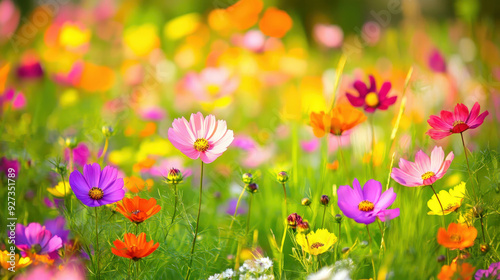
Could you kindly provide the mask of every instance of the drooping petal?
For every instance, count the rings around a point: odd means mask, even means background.
[[[361,81],[355,81],[353,87],[357,90],[359,94],[359,98],[363,98],[363,101],[365,97],[368,93],[368,90],[365,84]]]
[[[102,170],[99,184],[99,188],[100,188],[103,190],[107,189],[110,184],[113,183],[117,176],[118,172],[119,171],[115,168],[110,166],[107,166]]]
[[[469,123],[470,128],[475,128],[481,125],[483,122],[485,118],[485,117],[489,115],[489,112],[487,111],[485,111],[474,120]]]
[[[433,139],[435,140],[439,140],[444,138],[453,134],[454,133],[450,131],[446,131],[434,129],[430,129],[425,133],[427,134]]]
[[[441,130],[446,130],[448,131],[453,127],[444,121],[444,120],[437,116],[431,115],[429,119],[427,121],[429,125],[433,128]]]
[[[397,196],[392,187],[391,187],[381,195],[379,200],[376,202],[375,207],[375,211],[378,211],[386,209],[394,202]]]

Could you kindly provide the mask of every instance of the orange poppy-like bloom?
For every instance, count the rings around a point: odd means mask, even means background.
[[[335,106],[329,115],[323,111],[318,113],[312,112],[310,116],[310,124],[313,128],[313,131],[316,137],[322,137],[328,132],[338,136],[343,134],[346,131],[353,128],[367,119],[367,117],[360,111],[346,104]]]
[[[263,8],[263,0],[241,0],[230,6],[225,10],[231,23],[236,29],[240,30],[244,30],[249,28],[252,26],[258,21],[259,15]]]
[[[459,265],[455,262],[454,262],[450,265],[444,265],[441,270],[437,277],[440,280],[450,280],[457,279],[468,280],[472,279],[475,269],[471,264],[467,263],[463,263]]]
[[[462,250],[469,247],[473,246],[475,240],[477,236],[477,231],[475,227],[470,227],[466,224],[450,223],[447,230],[440,228],[438,232],[437,239],[439,244],[445,247],[453,250],[457,249]]]
[[[273,7],[267,9],[259,23],[259,27],[263,34],[269,36],[278,38],[282,38],[291,28],[293,22],[291,18],[286,12]]]
[[[159,243],[154,244],[153,240],[146,242],[146,233],[140,233],[138,237],[131,233],[126,233],[124,236],[124,242],[118,239],[113,242],[113,244],[116,248],[112,247],[111,249],[113,254],[136,261],[142,258],[146,257],[155,251],[159,247]]]
[[[154,185],[154,181],[151,179],[144,180],[141,178],[132,175],[132,176],[124,178],[124,184],[127,189],[131,192],[134,193],[138,193],[147,187],[147,191],[150,191],[152,186]]]
[[[122,214],[132,222],[138,224],[143,222],[152,216],[160,211],[161,207],[154,198],[146,199],[136,196],[133,198],[125,198],[117,204],[116,211]]]

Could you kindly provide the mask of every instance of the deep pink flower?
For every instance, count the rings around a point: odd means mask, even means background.
[[[370,224],[374,222],[377,217],[383,222],[387,220],[395,218],[400,215],[400,209],[387,209],[395,200],[397,195],[394,192],[392,187],[383,193],[381,183],[373,179],[368,180],[364,185],[362,189],[358,180],[354,179],[352,188],[348,185],[340,186],[337,191],[338,199],[338,205],[344,214],[346,216],[354,220],[358,223]]]
[[[391,88],[391,82],[384,82],[381,87],[379,92],[377,89],[375,79],[372,75],[369,76],[370,82],[370,87],[368,88],[366,84],[359,80],[355,81],[353,86],[357,90],[359,95],[355,96],[349,93],[345,94],[350,103],[355,107],[364,107],[364,110],[369,113],[372,113],[376,111],[376,109],[383,110],[387,110],[391,104],[392,105],[396,102],[397,96],[387,97],[387,95]]]
[[[58,83],[65,86],[75,86],[79,83],[81,76],[83,72],[84,62],[82,61],[78,61],[74,63],[72,67],[68,73],[58,73],[53,76],[54,80]]]
[[[197,99],[206,102],[210,102],[229,95],[233,93],[239,86],[239,79],[231,75],[231,74],[226,68],[212,68],[211,67],[203,69],[199,74],[192,72],[187,74],[184,79],[186,89],[192,93]]]
[[[216,120],[214,116],[210,115],[205,118],[199,111],[197,114],[191,114],[189,123],[184,117],[173,120],[172,127],[168,131],[168,138],[174,146],[191,159],[196,159],[200,158],[205,163],[211,163],[224,153],[233,140],[233,131],[227,129],[226,121],[222,120]]]
[[[446,158],[444,157],[445,153],[441,147],[435,146],[430,157],[421,150],[416,153],[415,159],[414,163],[401,158],[399,164],[399,168],[393,168],[391,176],[394,180],[400,184],[408,187],[412,187],[432,185],[434,182],[443,177],[450,166],[454,156],[453,152],[449,153]]]
[[[443,57],[439,51],[440,50],[434,49],[431,53],[429,57],[428,64],[431,69],[435,72],[442,73],[446,72],[446,63]]]
[[[85,205],[91,207],[96,207],[116,202],[122,200],[125,194],[125,190],[123,189],[124,183],[123,178],[117,178],[118,174],[118,170],[110,166],[106,166],[101,172],[101,166],[97,163],[85,165],[83,169],[83,175],[78,170],[74,170],[70,175],[69,180],[70,185],[77,198]]]
[[[73,150],[73,159],[75,163],[81,166],[83,166],[88,163],[87,162],[91,154],[90,151],[85,143],[79,143]],[[66,161],[68,161],[69,160],[70,150],[69,148],[66,148],[64,152],[64,156]],[[76,165],[74,167],[76,170]]]
[[[455,106],[454,112],[442,110],[439,116],[431,115],[427,122],[432,128],[426,132],[432,139],[439,140],[455,133],[461,133],[467,130],[476,128],[482,124],[485,118],[489,114],[488,110],[479,115],[480,110],[480,106],[478,102],[476,102],[469,113],[468,107],[460,103]]]
[[[27,227],[21,224],[17,224],[15,232],[16,232],[15,241],[16,245],[21,251],[25,252],[33,250],[37,254],[41,255],[48,254],[52,257],[56,251],[62,247],[62,239],[58,236],[52,234],[49,230],[37,223],[30,223]]]

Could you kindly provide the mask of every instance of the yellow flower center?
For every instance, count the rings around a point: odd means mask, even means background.
[[[211,95],[216,95],[220,90],[220,86],[215,84],[211,84],[207,86],[206,87],[207,92]]]
[[[378,95],[376,93],[370,92],[372,93],[367,94],[365,98],[365,103],[370,107],[376,107],[379,103]]]
[[[435,173],[431,171],[425,173],[420,177],[424,180],[426,180],[436,175],[435,174]]]
[[[200,152],[204,152],[208,150],[209,146],[208,140],[207,140],[203,138],[199,138],[201,139],[197,139],[194,143],[194,149]]]
[[[367,212],[372,211],[374,208],[374,204],[372,202],[365,200],[363,201],[361,201],[358,205],[358,209],[362,211]]]
[[[99,200],[103,197],[103,193],[102,189],[95,187],[94,187],[89,190],[89,196],[94,200]]]
[[[453,125],[454,126],[461,124],[462,124],[466,123],[460,120],[458,120],[454,122]]]
[[[460,242],[461,240],[461,236],[456,234],[452,234],[450,237],[450,240],[454,242]]]
[[[324,244],[319,242],[317,242],[311,245],[311,249],[316,249],[321,247],[325,245]]]

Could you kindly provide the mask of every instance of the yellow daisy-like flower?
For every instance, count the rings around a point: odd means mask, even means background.
[[[326,229],[319,229],[315,231],[317,232],[312,232],[306,235],[302,234],[297,234],[296,239],[297,243],[301,246],[303,250],[312,255],[318,255],[326,252],[337,240],[336,234],[331,233]]]
[[[443,190],[439,192],[439,200],[441,201],[444,211],[444,215],[447,215],[457,210],[461,205],[463,199],[465,195],[465,182],[461,182],[460,184],[456,186],[448,192],[448,191]],[[436,195],[433,195],[431,199],[427,203],[428,207],[432,210],[428,212],[428,215],[443,215],[443,212],[439,203],[437,199]]]
[[[16,270],[23,268],[31,264],[32,260],[28,257],[20,257],[17,253],[14,257],[15,266],[14,264],[14,266]],[[9,264],[8,261],[11,261],[11,256],[10,256],[8,251],[4,250],[5,251],[0,252],[0,263],[2,267],[6,270],[7,270],[12,267],[13,267],[10,262]]]
[[[47,188],[47,191],[56,197],[63,197],[72,193],[69,183],[65,182],[66,183],[60,182],[57,185],[52,188]]]

